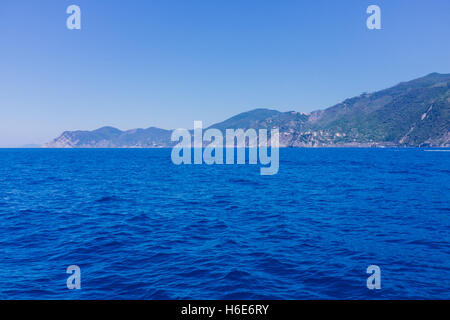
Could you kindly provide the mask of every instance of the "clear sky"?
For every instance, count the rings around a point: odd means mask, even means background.
[[[48,142],[65,130],[90,130],[107,125],[125,129],[154,126],[165,128],[192,127],[194,120],[201,120],[208,125],[253,108],[273,108],[282,111],[293,110],[307,112],[328,107],[346,98],[381,89],[434,72],[450,73],[450,0],[444,0],[313,0],[141,0],[2,0],[0,6],[0,146],[6,147]],[[73,3],[80,6],[82,14],[82,30],[66,29],[66,8]],[[381,7],[382,30],[368,30],[366,26],[366,9],[371,3]]]

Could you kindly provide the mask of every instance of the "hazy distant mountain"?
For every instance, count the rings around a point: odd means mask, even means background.
[[[19,146],[19,148],[24,148],[22,149],[31,148],[41,148],[41,145],[37,144],[27,144]]]
[[[44,147],[55,148],[118,148],[125,147],[129,148],[134,147],[138,148],[159,147],[167,146],[170,140],[171,131],[152,127],[147,129],[136,129],[124,131],[111,127],[104,127],[93,131],[66,131],[60,136],[49,143],[44,145]]]
[[[306,114],[297,112],[282,112],[265,109],[258,109],[240,114],[210,127],[222,130],[242,128],[243,129],[280,128],[280,144],[285,147],[384,146],[425,146],[450,147],[450,74],[434,73],[418,79],[401,83],[391,88],[372,93],[366,93],[344,101],[327,109]],[[139,129],[123,131],[110,127],[105,127],[92,131],[68,131],[43,147],[166,147],[174,145],[170,140],[171,131],[157,128]]]

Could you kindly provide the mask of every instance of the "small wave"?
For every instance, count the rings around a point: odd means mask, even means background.
[[[244,179],[230,179],[229,181],[232,183],[244,185],[252,185],[256,186],[257,185],[261,185],[258,182],[250,180]]]
[[[450,152],[450,150],[423,150],[426,152]]]
[[[224,278],[226,280],[240,281],[247,278],[251,277],[251,274],[247,272],[238,270],[233,270],[229,272]]]
[[[123,201],[125,200],[116,196],[104,196],[94,201],[99,203],[108,202],[116,202]]]

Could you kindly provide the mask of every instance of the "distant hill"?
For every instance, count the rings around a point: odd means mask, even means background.
[[[138,148],[161,147],[167,146],[170,141],[171,131],[152,127],[147,129],[135,129],[124,131],[111,127],[103,127],[93,131],[66,131],[60,136],[49,143],[44,145],[43,147],[54,148],[118,148],[125,147],[129,148],[133,147]]]
[[[433,73],[424,77],[407,82],[403,82],[391,88],[372,93],[366,93],[346,100],[332,107],[307,114],[296,112],[280,112],[275,110],[257,109],[239,114],[229,119],[211,126],[220,130],[243,128],[241,129],[280,128],[280,145],[286,147],[328,147],[351,146],[359,147],[382,146],[417,146],[450,147],[450,74]],[[170,139],[171,130],[153,128],[122,131],[109,126],[92,131],[68,131],[44,146],[53,148],[106,147],[169,147],[173,145]]]

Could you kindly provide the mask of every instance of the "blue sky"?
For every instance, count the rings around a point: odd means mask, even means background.
[[[7,147],[47,142],[65,130],[89,130],[108,125],[124,129],[154,126],[165,128],[192,127],[194,120],[202,120],[207,125],[253,108],[273,108],[282,111],[293,110],[307,112],[328,107],[346,98],[381,89],[434,72],[450,73],[450,0],[395,0],[383,1],[347,0],[343,1],[327,0],[304,1],[274,0],[179,0],[140,1],[136,0],[46,0],[40,1],[2,0],[0,7],[0,146]],[[367,30],[366,25],[366,8],[371,4],[380,5],[382,14],[382,30]],[[82,30],[66,29],[66,8],[73,3],[81,7],[82,14]]]

